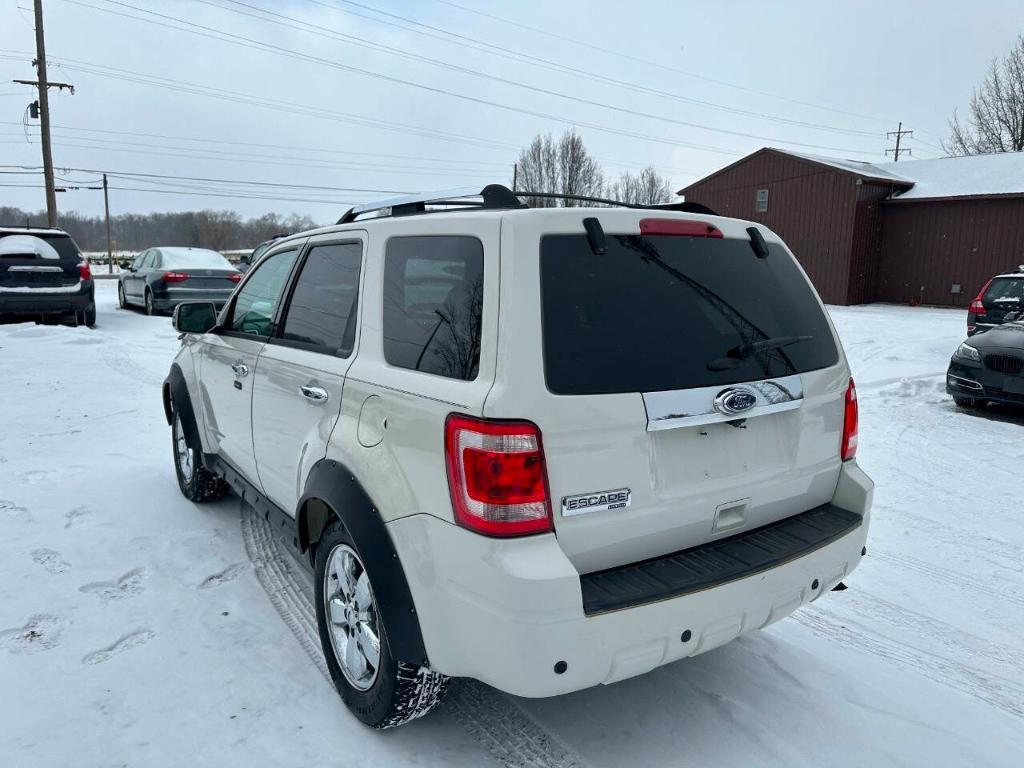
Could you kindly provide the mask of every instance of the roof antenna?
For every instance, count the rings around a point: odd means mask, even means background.
[[[606,237],[603,229],[599,221],[596,217],[588,217],[583,219],[583,224],[587,234],[588,241],[592,251],[596,255],[603,255],[607,254],[608,250]]]
[[[757,257],[763,259],[769,255],[769,248],[763,236],[757,227],[750,227],[745,230],[750,237],[750,244],[752,249]]]

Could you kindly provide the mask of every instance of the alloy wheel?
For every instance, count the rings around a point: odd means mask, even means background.
[[[358,554],[347,544],[339,544],[330,553],[324,575],[323,595],[325,614],[334,654],[348,682],[359,691],[369,690],[377,678],[381,654],[380,623],[368,576]]]

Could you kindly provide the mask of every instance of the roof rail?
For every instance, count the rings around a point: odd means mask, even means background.
[[[337,224],[351,223],[363,215],[390,209],[390,216],[395,217],[425,213],[428,205],[446,205],[495,210],[520,209],[530,207],[519,198],[534,198],[568,200],[635,209],[661,210],[716,215],[711,209],[697,203],[690,202],[644,205],[597,197],[548,192],[537,192],[525,190],[512,190],[502,184],[490,184],[481,189],[474,187],[396,197],[352,207],[338,220]]]
[[[362,215],[387,209],[391,210],[390,216],[411,215],[426,212],[426,205],[459,205],[489,209],[509,209],[526,207],[508,187],[498,184],[490,184],[481,189],[473,188],[462,188],[438,192],[402,196],[365,204],[351,208],[338,220],[337,224],[350,223]],[[473,201],[468,198],[482,198],[482,201]]]

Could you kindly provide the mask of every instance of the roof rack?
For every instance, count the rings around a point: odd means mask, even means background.
[[[390,217],[406,216],[427,213],[427,206],[455,206],[491,210],[505,210],[529,208],[520,198],[558,199],[637,209],[661,210],[716,215],[714,211],[700,204],[691,202],[648,205],[636,204],[610,199],[588,196],[521,190],[512,190],[502,184],[490,184],[480,189],[474,187],[396,197],[352,207],[338,220],[337,224],[351,223],[362,215],[390,210]]]

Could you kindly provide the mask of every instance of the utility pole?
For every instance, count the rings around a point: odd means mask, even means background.
[[[102,177],[103,181],[104,203],[105,209],[106,230],[108,263],[108,273],[113,274],[113,268],[111,241],[110,216],[109,206],[108,185],[107,174],[104,172]]]
[[[48,88],[45,52],[42,0],[34,0],[37,70],[41,128],[41,138],[46,192],[48,223],[49,227],[57,227],[57,208],[52,159],[50,132],[50,113],[48,103]]]
[[[908,130],[904,131],[902,128],[902,122],[899,122],[897,132],[887,132],[887,138],[891,139],[895,137],[895,149],[886,149],[886,155],[892,153],[894,158],[894,162],[898,162],[901,153],[911,155],[912,149],[901,149],[901,140],[903,136],[913,137],[913,130]]]
[[[514,166],[513,180],[512,191],[516,191],[517,185],[518,163],[515,163]]]

